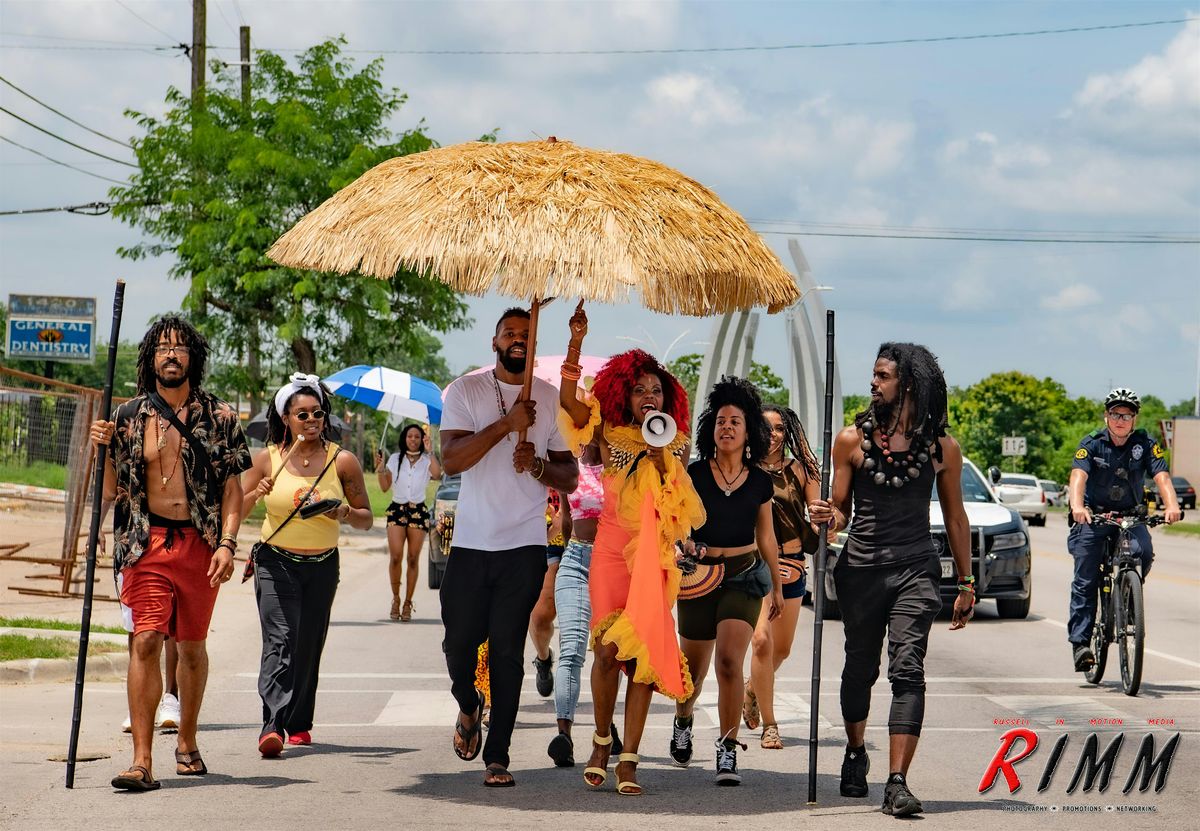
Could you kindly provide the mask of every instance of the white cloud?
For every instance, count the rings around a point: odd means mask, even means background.
[[[664,111],[683,116],[694,126],[705,126],[710,124],[731,125],[743,122],[747,118],[737,90],[730,86],[691,72],[678,72],[658,77],[646,84],[646,92],[657,118],[661,118]]]
[[[1079,122],[1081,126],[1097,134],[1149,149],[1173,148],[1194,152],[1200,144],[1200,18],[1193,18],[1161,53],[1147,56],[1127,70],[1090,76],[1074,99],[1072,108],[1063,115]]]
[[[1056,294],[1042,298],[1040,302],[1041,307],[1048,310],[1060,311],[1073,310],[1097,304],[1101,299],[1099,294],[1092,286],[1082,283],[1074,283],[1061,288]]]

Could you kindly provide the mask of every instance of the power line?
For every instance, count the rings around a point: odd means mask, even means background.
[[[121,0],[114,0],[115,3],[120,6],[143,23],[166,37],[170,40],[176,40],[173,36],[145,18],[135,12]]]
[[[112,137],[91,128],[40,100],[2,76],[0,76],[0,81],[13,89],[59,116],[89,132],[129,149],[132,149],[131,145],[124,141]]]
[[[68,212],[91,216],[100,216],[109,213],[115,203],[97,201],[73,206],[42,208],[0,211],[0,216],[12,216],[60,212]]]
[[[1168,242],[1191,242],[1200,239],[1185,231],[1107,230],[1103,231],[1034,229],[1024,228],[961,228],[926,226],[908,226],[838,223],[818,223],[782,220],[747,219],[750,225],[792,226],[798,234],[805,230],[819,229],[832,237],[835,233],[864,232],[872,236],[878,236],[893,232],[904,238],[917,238],[923,232],[930,238],[941,238],[950,239],[984,237],[988,238],[1007,237],[1018,237],[1033,239],[1057,239],[1070,237],[1078,241],[1090,241],[1103,242],[1109,239],[1135,239],[1143,241]],[[786,233],[789,231],[773,228],[762,233]],[[818,235],[815,230],[809,235]]]
[[[757,233],[775,235],[908,240],[935,240],[991,242],[1091,244],[1185,244],[1196,245],[1200,244],[1200,237],[1186,238],[1066,238],[1044,237],[943,235],[931,234],[910,234],[835,232],[792,230],[758,230]]]
[[[62,161],[50,157],[34,149],[21,144],[4,136],[0,135],[0,140],[20,148],[43,158],[52,163],[66,167],[80,173],[117,184],[122,185],[128,184],[128,182],[118,180],[89,171],[83,169]]]
[[[219,2],[214,2],[214,3],[219,15],[225,24],[235,36],[238,36],[238,32],[232,25],[224,13]]]
[[[163,54],[176,50],[186,50],[186,45],[180,44],[169,46],[155,46],[148,48],[137,46],[66,46],[31,44],[14,44],[0,43],[0,49],[47,51],[82,51],[105,52],[139,52],[149,54]]]
[[[446,56],[609,56],[666,54],[698,54],[766,52],[842,48],[859,48],[1015,38],[1108,31],[1191,23],[1195,18],[1170,19],[1113,24],[1018,31],[872,40],[817,42],[769,45],[625,49],[548,50],[404,49],[347,48],[344,53]],[[141,51],[141,47],[150,46],[159,51],[185,48],[181,42],[170,45],[144,44],[127,41],[106,41],[71,38],[76,41],[119,45],[91,46],[60,46],[29,44],[0,44],[0,48],[42,50]],[[306,48],[267,47],[266,51],[296,53],[305,52]],[[236,51],[240,47],[209,45],[212,50]],[[140,17],[143,21],[173,41],[174,37]],[[240,8],[235,1],[238,17],[244,21]],[[114,0],[132,13],[120,0]]]
[[[137,168],[138,165],[121,160],[90,149],[71,141],[35,124],[5,108],[0,105],[0,112],[5,113],[51,137],[91,154],[107,160],[131,167]]]
[[[554,50],[396,49],[344,49],[346,53],[413,55],[480,56],[583,56],[673,54],[701,54],[786,51],[796,50],[871,47],[995,39],[1001,39],[1128,29],[1188,23],[1195,18],[1176,19],[1008,32],[904,38],[898,39],[803,43],[757,46],[612,49]],[[269,51],[280,52],[303,52],[305,49],[263,47]],[[209,46],[210,49],[229,50],[238,47]]]
[[[158,43],[129,41],[123,40],[114,40],[94,38],[83,38],[67,36],[23,32],[5,31],[6,35],[11,36],[50,40],[58,40],[72,42],[99,44],[152,47],[162,46]]]

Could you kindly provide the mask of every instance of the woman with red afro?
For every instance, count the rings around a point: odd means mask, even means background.
[[[685,469],[690,443],[685,431],[689,421],[687,395],[677,380],[650,354],[636,349],[610,358],[597,375],[590,395],[579,389],[580,368],[577,362],[588,322],[580,304],[570,322],[571,336],[560,392],[559,429],[578,455],[588,444],[598,449],[602,465],[603,501],[591,557],[588,583],[591,608],[590,640],[595,655],[591,679],[596,729],[584,780],[594,790],[604,785],[613,740],[610,729],[622,670],[628,676],[623,745],[616,768],[617,792],[635,796],[643,791],[636,779],[637,752],[654,690],[676,701],[687,701],[695,687],[678,643],[672,611],[678,594],[681,574],[676,561],[676,542],[704,523],[704,510]],[[666,447],[650,447],[642,437],[642,420],[653,411],[669,413],[681,430]]]

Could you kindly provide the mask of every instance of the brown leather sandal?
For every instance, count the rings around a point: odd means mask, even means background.
[[[407,622],[411,621],[415,606],[411,600],[404,600],[403,607],[399,618],[401,622]]]
[[[401,602],[398,596],[393,597],[389,615],[390,620],[395,621],[400,620],[401,615],[400,606]]]
[[[134,765],[111,780],[112,787],[119,790],[136,791],[149,791],[159,789],[162,784],[157,780],[153,779],[148,769],[144,766]]]
[[[177,775],[182,776],[200,776],[205,775],[209,773],[198,749],[188,752],[184,752],[177,749],[175,752],[175,757],[177,765]],[[200,765],[199,769],[193,769],[196,764]]]

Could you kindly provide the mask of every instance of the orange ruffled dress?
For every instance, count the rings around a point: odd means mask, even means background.
[[[653,464],[643,462],[629,475],[636,456],[647,447],[637,427],[616,427],[604,424],[604,436],[610,447],[610,460],[602,475],[605,497],[592,554],[589,576],[589,590],[592,610],[591,643],[615,644],[618,658],[635,682],[653,685],[656,690],[677,701],[687,700],[694,691],[692,678],[678,642],[672,611],[678,594],[681,573],[675,563],[674,541],[685,538],[706,520],[703,506],[678,455],[687,444],[687,435],[680,434],[666,449],[666,475],[662,478]],[[600,419],[598,403],[592,401],[592,419],[580,430],[565,412],[560,412],[559,425],[569,444],[577,449],[589,442]]]

